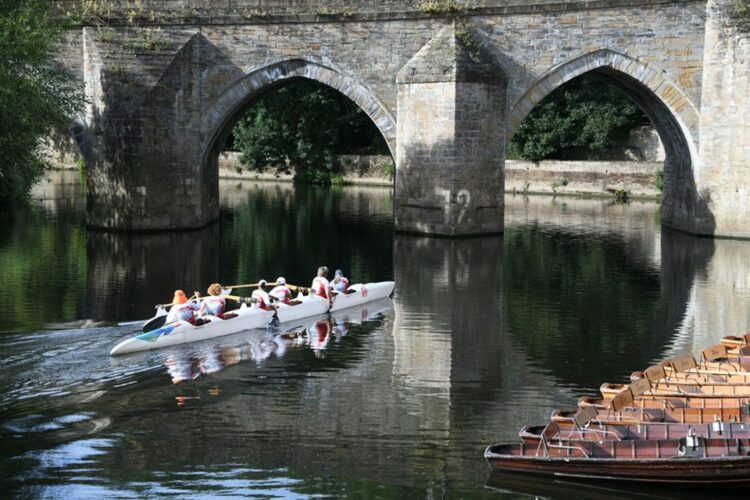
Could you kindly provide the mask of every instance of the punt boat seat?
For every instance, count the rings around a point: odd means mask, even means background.
[[[590,457],[589,454],[581,445],[563,445],[560,436],[560,431],[558,423],[555,421],[550,421],[545,427],[541,435],[541,438],[536,453],[538,457],[542,451],[544,457],[549,457],[549,450],[554,448],[572,450],[577,450],[583,453],[586,458]]]
[[[608,411],[608,419],[613,419],[619,421],[631,420],[636,423],[642,420],[643,413],[643,409],[636,407],[633,394],[630,388],[626,388],[612,398]],[[626,415],[625,412],[633,412],[633,415]]]
[[[569,439],[577,434],[582,439],[586,439],[585,434],[597,436],[612,435],[617,440],[621,439],[616,433],[600,428],[592,427],[592,423],[597,422],[598,410],[595,406],[585,406],[578,410],[573,417],[573,430],[569,433],[568,438]],[[603,427],[601,423],[599,423],[600,427]]]
[[[695,359],[692,355],[688,355],[674,360],[669,360],[665,362],[668,366],[670,366],[675,373],[683,373],[688,372],[692,370],[697,370],[699,366]]]

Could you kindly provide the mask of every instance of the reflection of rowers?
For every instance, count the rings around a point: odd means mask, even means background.
[[[331,338],[332,326],[332,322],[330,318],[326,318],[325,320],[320,320],[308,328],[308,343],[315,353],[317,357],[323,357],[324,355],[323,351],[325,350]]]

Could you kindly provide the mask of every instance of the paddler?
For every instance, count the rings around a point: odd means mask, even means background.
[[[258,283],[257,289],[252,292],[251,297],[252,301],[257,303],[260,308],[267,310],[275,310],[271,305],[271,299],[268,293],[264,289],[267,285],[267,281],[262,279]]]
[[[194,311],[200,310],[200,306],[197,302],[189,301],[183,290],[175,290],[172,305],[166,319],[166,323],[169,323],[181,320],[187,321],[192,323]],[[200,297],[199,292],[195,292],[196,297]]]
[[[312,282],[311,288],[313,292],[323,298],[326,298],[330,303],[332,300],[330,286],[329,282],[327,279],[328,269],[325,265],[318,268],[317,275]]]
[[[207,290],[208,296],[204,298],[199,312],[199,316],[208,315],[212,315],[218,317],[222,317],[226,306],[226,302],[223,296],[223,291],[219,283],[212,283]]]
[[[349,287],[349,281],[343,274],[342,269],[336,269],[334,278],[330,284],[333,291],[341,293],[346,293]]]
[[[269,295],[282,303],[289,304],[291,297],[291,293],[290,289],[286,285],[286,281],[284,277],[278,277],[276,281],[277,286],[270,291]]]

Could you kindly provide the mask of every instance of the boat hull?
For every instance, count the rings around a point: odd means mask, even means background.
[[[750,386],[741,384],[704,384],[700,385],[664,385],[652,386],[650,390],[638,394],[638,397],[663,399],[668,398],[707,399],[750,398]],[[610,400],[619,394],[624,390],[628,389],[629,385],[621,384],[605,383],[599,388],[604,400]]]
[[[746,408],[677,408],[643,409],[629,408],[619,411],[611,411],[607,408],[597,407],[597,414],[594,419],[598,423],[612,425],[624,425],[640,423],[686,423],[695,424],[710,423],[716,420],[727,422],[750,422],[750,418]],[[576,410],[556,410],[552,415],[552,419],[561,422],[570,421]]]
[[[487,448],[484,456],[491,468],[496,471],[517,472],[531,474],[590,479],[614,480],[646,483],[697,484],[714,485],[719,484],[750,485],[750,456],[740,456],[697,458],[686,457],[638,459],[626,458],[588,458],[581,456],[534,456],[537,445],[525,445],[492,445]],[[522,454],[511,454],[513,447],[524,450]]]
[[[643,423],[624,425],[592,425],[581,431],[576,429],[571,422],[564,425],[557,423],[560,432],[555,436],[555,440],[591,440],[595,441],[618,440],[669,440],[685,438],[691,433],[710,439],[750,439],[750,424],[717,422],[701,424],[655,423]],[[546,426],[539,425],[537,426],[527,426],[519,431],[519,436],[524,443],[538,445],[542,438],[542,434]]]

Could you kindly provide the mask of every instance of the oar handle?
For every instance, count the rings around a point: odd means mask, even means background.
[[[258,287],[258,282],[253,284],[234,285],[226,287],[227,289],[232,288],[230,289],[241,288],[251,288]],[[272,282],[271,284],[270,282],[266,284],[269,285],[276,285],[279,283]]]
[[[156,310],[157,309],[160,307],[169,307],[175,304],[172,303],[168,303],[166,304],[159,304],[155,305]],[[192,300],[197,297],[194,293],[188,300],[188,301]]]
[[[252,288],[258,287],[257,283],[253,284],[234,285],[226,287],[227,289]],[[309,288],[291,284],[286,283],[285,286],[295,291],[299,290],[303,292],[307,291],[309,292]],[[280,284],[276,282],[268,282],[266,286],[273,286]],[[229,297],[226,294],[225,297]]]

